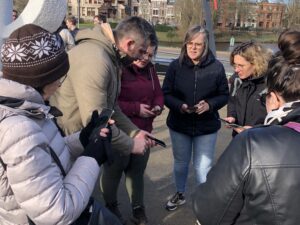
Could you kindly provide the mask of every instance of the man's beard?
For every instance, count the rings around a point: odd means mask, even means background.
[[[131,64],[132,64],[133,61],[136,60],[136,59],[126,54],[125,54],[121,56],[120,57],[120,61],[123,66],[127,66]]]

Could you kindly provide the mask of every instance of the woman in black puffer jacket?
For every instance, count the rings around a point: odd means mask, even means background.
[[[207,173],[211,167],[213,162],[215,145],[217,136],[217,132],[220,128],[220,124],[218,110],[224,106],[227,102],[229,93],[227,81],[223,65],[216,59],[208,47],[208,36],[206,30],[198,26],[194,26],[187,32],[181,52],[180,57],[171,63],[168,69],[163,85],[163,90],[165,101],[165,105],[170,109],[167,120],[167,125],[169,128],[172,144],[172,148],[174,157],[174,172],[176,188],[176,193],[166,204],[166,210],[174,210],[180,205],[185,203],[184,195],[189,165],[192,155],[193,157],[193,164],[196,174],[196,180],[198,184],[205,182]]]
[[[299,224],[300,216],[298,207],[300,200],[300,153],[299,149],[300,137],[300,31],[286,31],[279,38],[279,47],[281,51],[270,62],[266,77],[267,92],[265,96],[268,114],[265,120],[265,126],[247,130],[236,136],[225,151],[214,168],[209,172],[206,183],[199,186],[195,192],[193,205],[195,213],[201,225],[229,224],[236,225],[251,225],[255,224],[274,225],[292,225]]]

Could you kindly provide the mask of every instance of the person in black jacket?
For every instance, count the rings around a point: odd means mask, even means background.
[[[230,123],[233,123],[244,126],[243,128],[233,128],[233,136],[247,128],[251,127],[255,125],[262,124],[267,113],[264,104],[260,101],[260,97],[265,91],[265,74],[271,54],[259,44],[251,41],[240,44],[233,50],[230,56],[230,61],[235,70],[235,74],[230,79],[230,95],[227,110],[227,117],[223,118]]]
[[[280,52],[271,60],[266,76],[267,93],[265,95],[268,115],[265,120],[265,126],[249,129],[241,133],[234,138],[217,163],[208,174],[206,183],[202,184],[197,188],[193,197],[193,205],[194,211],[201,225],[210,225],[214,224],[249,225],[257,224],[272,225],[292,225],[299,224],[300,216],[298,207],[300,200],[300,153],[299,149],[300,137],[300,31],[285,31],[279,38],[279,46]]]
[[[223,65],[218,61],[209,49],[208,44],[208,36],[207,31],[200,26],[194,26],[187,31],[181,51],[180,57],[172,62],[169,67],[162,87],[165,100],[165,105],[170,109],[167,120],[167,125],[169,128],[172,144],[174,159],[174,171],[176,190],[175,195],[166,203],[166,210],[174,210],[180,205],[185,203],[184,193],[186,188],[186,183],[191,156],[193,155],[193,165],[196,172],[196,180],[198,184],[205,182],[207,173],[211,167],[214,156],[214,152],[217,136],[217,132],[220,128],[220,124],[218,110],[224,106],[227,102],[229,93],[227,81]]]

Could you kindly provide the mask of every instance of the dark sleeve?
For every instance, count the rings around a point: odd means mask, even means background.
[[[208,103],[210,107],[210,111],[216,111],[220,109],[227,104],[229,95],[228,82],[223,65],[220,65],[221,67],[220,73],[218,74],[217,85],[217,89],[215,97],[212,97],[206,100]]]
[[[248,132],[246,131],[234,138],[222,155],[215,166],[211,170],[208,174],[206,183],[204,183],[198,186],[193,196],[193,207],[195,214],[201,225],[222,224],[235,224],[235,221],[238,217],[244,205],[243,188],[249,173],[250,163],[249,150],[250,148],[247,140]]]
[[[162,109],[164,105],[164,99],[162,90],[160,84],[158,76],[154,68],[154,66],[152,69],[153,73],[154,89],[154,95],[155,95],[152,105],[153,103],[153,106],[159,105],[161,108]]]
[[[185,102],[175,97],[174,92],[175,92],[174,88],[175,84],[175,75],[176,73],[175,62],[173,61],[168,68],[163,84],[162,89],[164,96],[165,105],[171,110],[177,111],[179,112],[181,111],[181,107]]]
[[[227,108],[227,116],[230,117],[235,117],[233,118],[237,119],[237,115],[235,103],[236,93],[238,86],[236,83],[237,76],[235,73],[230,77],[229,81],[230,87],[229,98]]]

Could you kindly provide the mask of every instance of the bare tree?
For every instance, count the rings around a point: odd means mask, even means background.
[[[286,21],[285,20],[287,28],[294,28],[298,26],[299,28],[300,24],[300,1],[298,0],[288,0],[287,3],[286,13],[285,17]]]
[[[147,20],[152,22],[151,19],[152,19],[151,16],[151,2],[150,4],[149,0],[140,0],[139,3],[139,11],[140,15],[138,16],[140,16]]]
[[[179,28],[179,35],[182,36],[187,30],[190,26],[198,24],[202,24],[204,23],[203,16],[203,9],[202,0],[177,0],[175,4],[175,14],[180,25]]]

